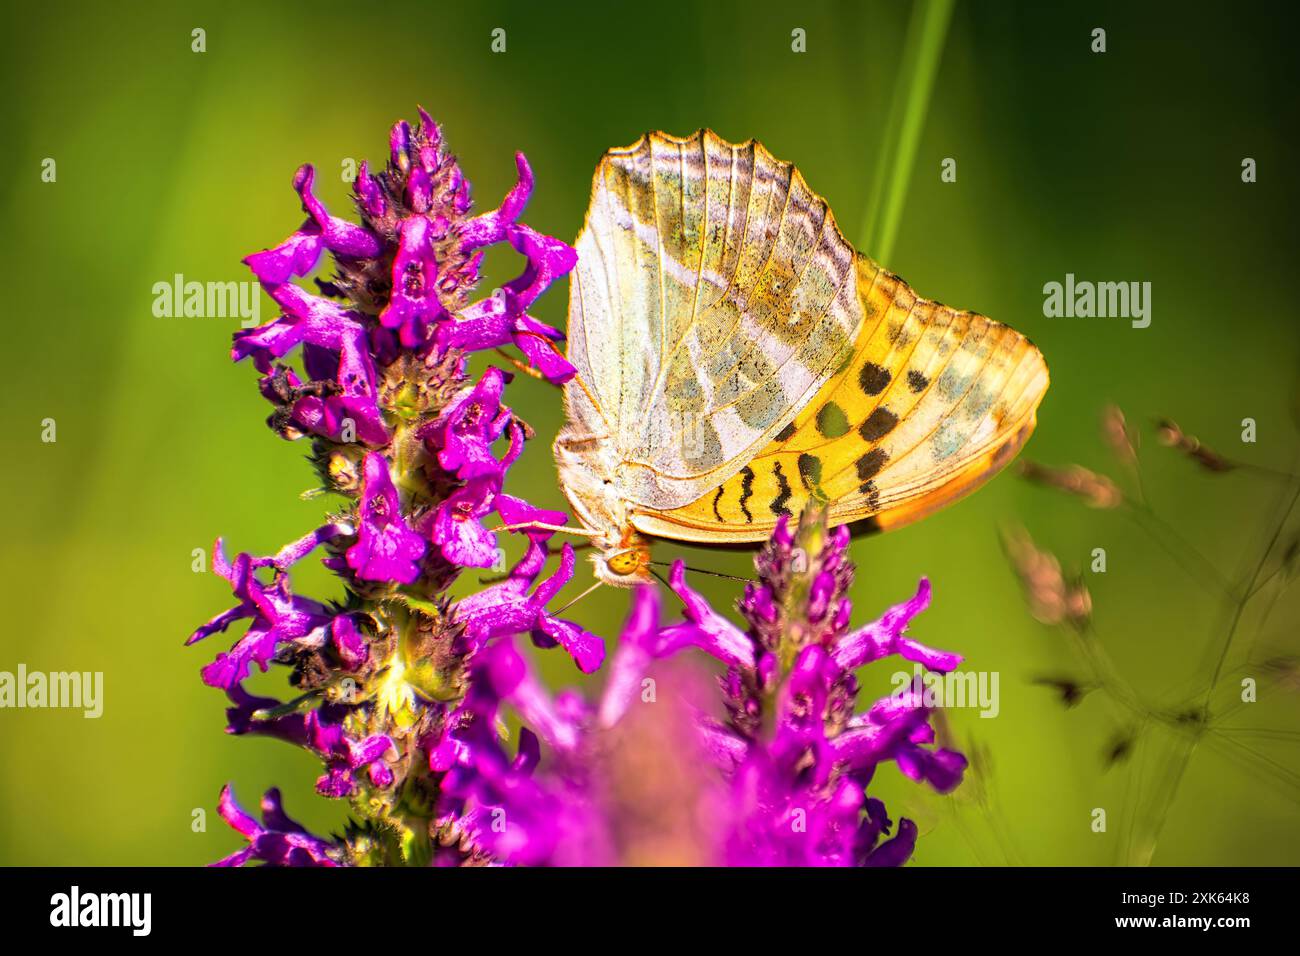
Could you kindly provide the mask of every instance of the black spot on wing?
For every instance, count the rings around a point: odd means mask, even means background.
[[[899,420],[897,415],[885,407],[876,407],[859,428],[859,434],[867,442],[877,442],[888,434],[897,425]]]
[[[910,390],[914,393],[919,393],[928,386],[929,380],[924,374],[917,370],[913,369],[908,372],[907,379],[907,384]]]
[[[792,422],[781,429],[775,437],[775,441],[780,442],[784,442],[790,439],[796,433],[796,425]]]
[[[869,362],[863,365],[859,373],[859,384],[863,392],[869,396],[875,396],[884,391],[891,381],[891,374],[888,370],[877,364]]]
[[[719,509],[719,504],[725,489],[725,483],[721,487],[720,485],[712,502],[712,509],[719,523],[726,523]]]
[[[874,448],[859,458],[856,463],[858,477],[860,482],[869,482],[874,476],[878,474],[888,460],[888,456],[882,448]]]
[[[880,502],[879,495],[879,491],[873,481],[868,480],[862,483],[859,489],[859,493],[864,497],[866,505],[873,511],[878,510]]]

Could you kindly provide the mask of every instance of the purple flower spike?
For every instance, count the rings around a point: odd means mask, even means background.
[[[247,618],[247,631],[203,670],[204,681],[226,691],[228,732],[273,737],[313,753],[324,765],[316,789],[329,797],[351,797],[358,817],[338,844],[314,843],[273,806],[261,825],[223,796],[223,813],[251,844],[224,862],[430,864],[542,862],[562,858],[569,837],[586,831],[583,787],[555,789],[532,779],[542,754],[536,737],[524,729],[518,754],[508,758],[496,741],[497,707],[505,699],[537,727],[554,752],[585,754],[590,710],[573,695],[549,696],[511,643],[526,634],[540,647],[563,646],[582,671],[594,671],[604,659],[603,641],[546,608],[574,573],[575,555],[566,547],[558,569],[547,577],[549,532],[527,530],[525,555],[502,580],[453,605],[447,590],[463,568],[497,565],[501,551],[485,520],[496,510],[504,521],[562,524],[566,517],[503,494],[508,473],[533,432],[503,401],[509,375],[492,368],[475,384],[464,377],[470,352],[513,345],[548,378],[562,382],[574,373],[555,346],[562,334],[527,313],[541,293],[575,266],[574,250],[519,221],[535,183],[523,154],[517,154],[518,181],[497,210],[471,218],[470,186],[432,118],[421,109],[419,125],[397,122],[390,131],[390,160],[382,170],[362,162],[353,188],[359,223],[331,215],[315,194],[314,167],[301,165],[292,182],[308,218],[289,238],[244,260],[281,313],[260,327],[234,333],[231,358],[254,360],[260,392],[275,408],[267,421],[282,438],[307,439],[321,489],[339,495],[345,504],[316,528],[267,557],[241,554],[231,563],[218,546],[213,569],[230,583],[239,603],[193,632],[191,644]],[[292,594],[287,571],[320,547],[323,565],[343,579],[342,603],[329,606]],[[474,300],[486,247],[506,244],[525,259],[522,272],[485,299]],[[291,670],[295,692],[287,701],[252,694],[242,685],[254,664],[266,671],[274,662]],[[313,276],[327,251],[332,260],[329,279]],[[509,810],[510,826],[497,829],[495,810]],[[508,434],[509,445],[498,460],[491,449]]]
[[[357,543],[347,551],[347,562],[361,580],[390,581],[409,585],[420,576],[419,562],[426,550],[426,543],[419,535],[409,529],[400,511],[399,497],[390,477],[388,462],[381,453],[370,452],[364,458],[364,478]]]
[[[249,841],[249,845],[212,865],[222,867],[239,867],[253,859],[272,866],[305,866],[334,867],[340,865],[335,858],[341,856],[340,849],[313,835],[283,812],[279,789],[272,788],[264,795],[261,806],[263,819],[261,824],[237,805],[230,784],[222,789],[217,811],[227,823]]]
[[[674,564],[670,585],[685,606],[685,622],[662,629],[656,638],[637,637],[629,649],[621,646],[613,668],[620,685],[630,683],[650,660],[690,645],[701,647],[730,665],[721,682],[730,718],[725,725],[706,717],[698,721],[703,748],[732,779],[735,815],[726,844],[726,861],[746,865],[901,865],[910,857],[917,831],[904,819],[892,839],[883,804],[866,796],[864,788],[881,762],[893,760],[904,775],[946,793],[959,784],[967,762],[959,752],[932,748],[935,737],[923,696],[913,690],[884,699],[853,717],[858,687],[852,669],[894,653],[939,671],[958,666],[960,656],[934,651],[904,637],[908,622],[929,604],[930,586],[923,578],[914,598],[889,610],[880,620],[849,633],[851,565],[847,557],[849,537],[843,528],[827,532],[816,514],[805,514],[795,529],[780,520],[769,544],[755,561],[759,581],[747,585],[740,607],[751,627],[741,633],[685,585],[682,563]],[[617,718],[617,707],[612,704],[601,723]]]

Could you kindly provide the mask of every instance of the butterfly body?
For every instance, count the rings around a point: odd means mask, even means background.
[[[764,541],[782,514],[795,514],[809,501],[828,505],[832,523],[865,522],[878,531],[914,520],[979,486],[1013,457],[1031,432],[1048,377],[1041,354],[1019,333],[981,316],[921,299],[903,282],[854,250],[839,232],[830,209],[791,165],[778,161],[758,143],[729,144],[707,130],[683,139],[652,132],[628,148],[610,150],[597,169],[586,223],[576,243],[580,260],[571,280],[567,357],[578,373],[566,386],[566,424],[554,443],[561,487],[597,548],[596,573],[609,584],[630,585],[648,576],[648,535],[709,544]]]

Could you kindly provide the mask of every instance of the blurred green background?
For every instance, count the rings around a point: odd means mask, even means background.
[[[241,845],[212,810],[225,781],[249,804],[270,784],[283,787],[287,808],[314,828],[338,827],[345,807],[313,795],[316,760],[276,741],[223,736],[223,697],[197,678],[221,638],[185,650],[184,636],[231,601],[221,580],[191,572],[191,551],[223,535],[233,549],[268,553],[316,524],[324,504],[297,497],[313,483],[304,455],[268,431],[252,368],[227,359],[234,319],[154,318],[152,286],[179,273],[199,281],[245,280],[240,257],[284,239],[303,219],[289,182],[299,162],[316,163],[322,200],[347,215],[344,159],[384,161],[388,125],[424,104],[442,124],[485,210],[513,183],[512,151],[526,151],[539,182],[526,221],[572,241],[600,153],[655,127],[680,134],[708,125],[730,140],[757,137],[829,199],[846,234],[862,243],[911,12],[906,3],[390,3],[6,4],[3,37],[3,261],[6,267],[3,508],[1,669],[104,671],[106,710],[98,721],[72,711],[0,710],[0,862],[7,864],[200,864]],[[1294,291],[1297,209],[1294,40],[1266,7],[1140,9],[1138,4],[957,3],[942,51],[889,266],[925,295],[987,313],[1029,334],[1046,354],[1054,379],[1026,457],[1112,467],[1096,425],[1103,405],[1116,401],[1144,431],[1145,485],[1158,512],[1230,575],[1250,570],[1283,482],[1247,473],[1210,476],[1150,440],[1150,420],[1166,413],[1228,455],[1286,470],[1300,445],[1292,416],[1297,349]],[[910,594],[920,574],[932,577],[936,597],[912,634],[1001,676],[999,717],[950,711],[955,739],[988,754],[987,800],[925,798],[890,767],[874,785],[892,808],[921,820],[918,864],[1112,864],[1125,858],[1135,815],[1163,819],[1156,864],[1298,864],[1296,695],[1270,685],[1176,773],[1150,745],[1108,770],[1104,753],[1125,724],[1096,696],[1067,712],[1034,677],[1078,672],[1063,635],[1030,620],[997,539],[999,525],[1020,521],[1069,568],[1086,570],[1092,548],[1107,548],[1108,573],[1088,575],[1100,637],[1121,673],[1155,699],[1200,689],[1226,625],[1223,604],[1120,512],[1097,512],[1007,474],[958,506],[908,529],[855,543],[859,620]],[[1142,331],[1119,319],[1044,318],[1042,286],[1070,272],[1082,279],[1152,282],[1153,323]],[[548,446],[561,414],[556,392],[524,377],[512,397],[539,434],[506,488],[560,508]],[[1295,607],[1284,596],[1263,628],[1245,618],[1227,670],[1295,649]],[[604,589],[571,615],[601,634],[618,631],[627,595]],[[659,546],[659,554],[743,575],[748,556]],[[560,654],[533,654],[553,685],[587,683]],[[339,594],[327,573],[302,565],[295,589],[323,597]],[[567,283],[543,298],[536,314],[562,326]],[[696,580],[721,608],[735,595],[731,581]],[[863,674],[868,691],[886,692],[891,665]],[[489,264],[489,284],[518,268],[501,252]],[[1242,445],[1240,421],[1257,420],[1258,442]],[[1258,183],[1241,182],[1243,157],[1258,161]],[[1107,29],[1107,52],[1090,52],[1092,28]],[[943,158],[957,159],[957,182],[940,182]],[[39,440],[44,418],[57,420],[57,444]],[[495,27],[507,30],[507,52],[490,52]],[[793,28],[806,30],[807,53],[791,52]],[[191,52],[192,29],[206,29],[206,53]],[[57,182],[41,182],[43,159],[57,160]],[[1091,829],[1096,807],[1108,809],[1107,833]],[[208,809],[206,832],[191,829],[193,809]],[[253,686],[283,688],[276,671]]]

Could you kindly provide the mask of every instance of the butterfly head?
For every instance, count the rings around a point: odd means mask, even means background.
[[[605,584],[618,587],[633,587],[650,579],[650,549],[647,541],[634,533],[627,533],[617,546],[592,555],[592,560],[596,577]]]

